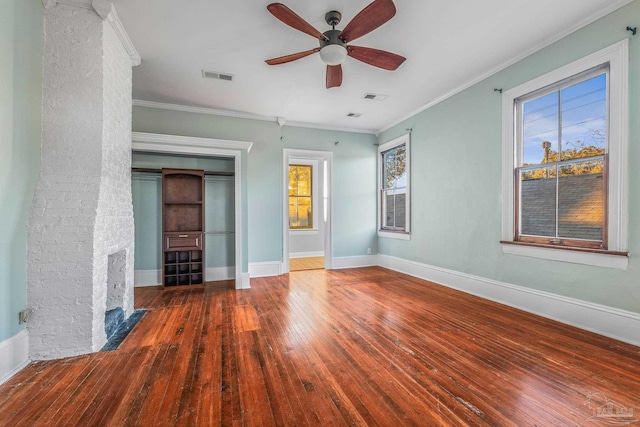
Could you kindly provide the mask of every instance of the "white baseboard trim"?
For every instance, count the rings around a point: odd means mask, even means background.
[[[0,343],[0,384],[6,383],[10,378],[25,367],[30,361],[28,358],[29,342],[27,329],[24,329],[11,337],[1,342]]]
[[[332,269],[360,268],[361,267],[375,266],[379,265],[378,255],[363,255],[361,256],[338,257],[332,258]]]
[[[209,282],[210,281],[214,281],[231,280],[235,279],[235,269],[234,265],[229,267],[218,267],[206,268],[205,273],[205,281]]]
[[[630,312],[515,285],[403,259],[385,255],[378,255],[380,266],[426,280],[529,312],[602,335],[635,345],[640,347],[640,315]]]
[[[277,276],[281,274],[283,269],[281,261],[272,261],[270,262],[263,262],[249,263],[249,275],[251,278],[258,277],[266,277]]]
[[[325,255],[324,251],[314,251],[310,252],[301,252],[291,253],[289,254],[289,258],[297,258],[316,257],[320,257]]]
[[[236,289],[250,289],[250,273],[241,273],[240,276],[240,280],[236,282]]]
[[[162,284],[161,270],[134,270],[134,287],[143,287],[158,286]]]
[[[134,270],[134,287],[145,287],[158,286],[162,285],[161,270]],[[235,267],[222,267],[206,268],[205,273],[205,281],[212,281],[231,280],[235,279]]]

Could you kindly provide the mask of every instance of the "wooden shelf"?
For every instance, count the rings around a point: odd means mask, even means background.
[[[163,280],[163,287],[177,287],[189,285],[200,285],[204,283],[204,267],[202,257],[202,251],[164,251]]]
[[[204,171],[198,170],[174,169],[162,169],[163,223],[163,257],[162,262],[163,288],[184,288],[204,284],[204,189]]]

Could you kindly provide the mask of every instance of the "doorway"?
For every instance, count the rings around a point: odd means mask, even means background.
[[[332,264],[331,249],[331,177],[332,153],[328,152],[288,149],[283,150],[283,273],[295,271],[326,268],[330,270]]]

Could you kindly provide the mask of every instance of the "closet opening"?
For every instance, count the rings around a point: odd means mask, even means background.
[[[234,283],[237,275],[236,242],[236,175],[234,157],[185,155],[161,153],[138,152],[134,151],[132,157],[132,195],[135,229],[135,258],[134,265],[136,286],[149,286],[160,285],[167,280],[167,269],[175,268],[177,286],[182,277],[179,270],[183,266],[176,259],[176,266],[168,264],[166,258],[167,254],[163,247],[163,229],[162,168],[204,171],[204,224],[201,243],[203,259],[189,265],[192,270],[194,265],[201,266],[201,270],[189,273],[194,277],[201,274],[205,284],[222,285]]]

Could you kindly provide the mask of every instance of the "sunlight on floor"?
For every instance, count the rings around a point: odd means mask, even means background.
[[[320,269],[324,269],[324,257],[308,257],[304,258],[290,258],[290,271],[298,271]]]

